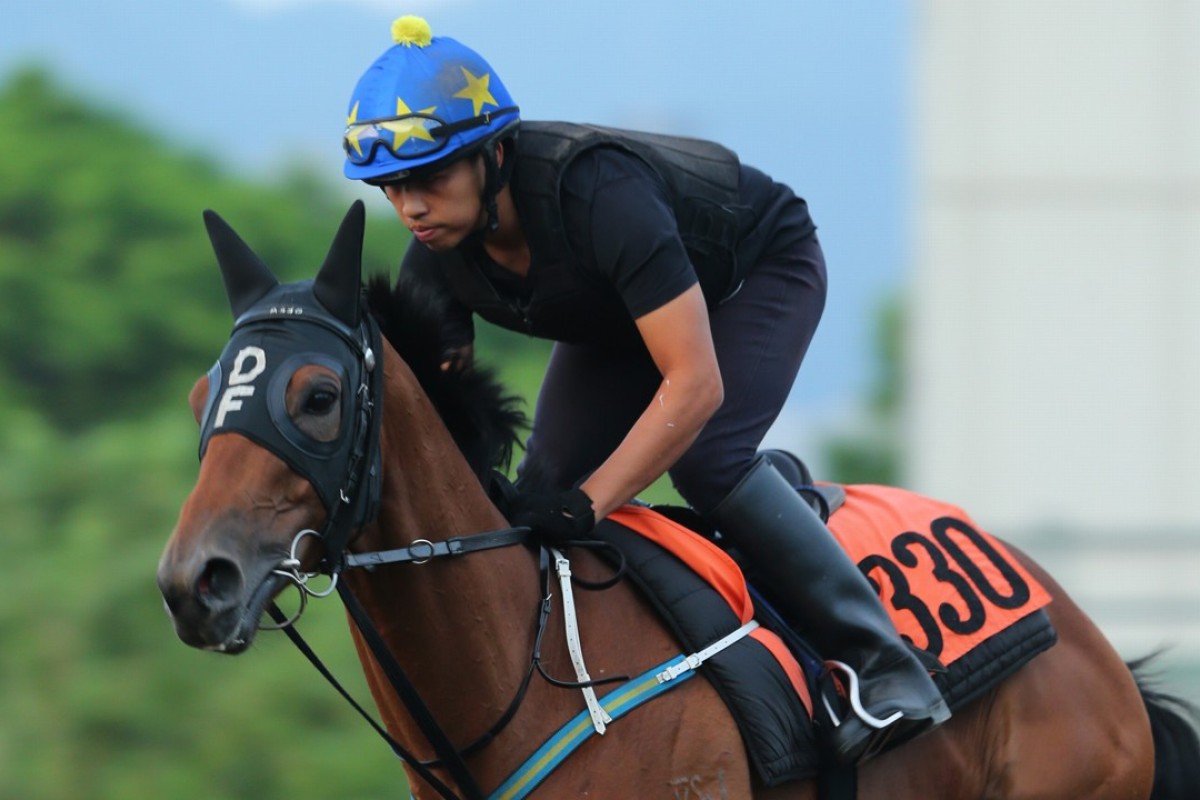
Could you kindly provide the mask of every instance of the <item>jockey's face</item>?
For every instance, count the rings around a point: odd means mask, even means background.
[[[485,218],[482,200],[485,177],[484,161],[479,155],[457,161],[438,172],[384,185],[384,191],[400,219],[411,232],[416,240],[435,252],[444,252],[457,246],[469,235],[483,226]]]

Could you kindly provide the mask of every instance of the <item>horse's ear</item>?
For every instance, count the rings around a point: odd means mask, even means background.
[[[337,318],[351,327],[359,325],[363,241],[365,224],[365,213],[363,201],[357,200],[350,208],[341,224],[314,284],[313,290],[318,301]]]
[[[235,320],[278,284],[278,280],[266,265],[218,214],[207,209],[203,215],[209,237],[222,273],[231,309]]]

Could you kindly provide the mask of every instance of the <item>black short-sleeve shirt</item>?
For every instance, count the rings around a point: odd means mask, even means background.
[[[665,187],[652,168],[636,156],[614,148],[597,147],[579,154],[563,173],[560,196],[567,241],[575,257],[576,278],[582,290],[566,302],[587,304],[560,317],[577,321],[555,338],[625,346],[639,341],[634,321],[666,304],[697,283],[698,278],[682,242]],[[804,201],[760,171],[743,164],[739,175],[740,203],[752,210],[737,238],[736,250],[739,280],[752,273],[755,264],[810,237],[815,229]],[[535,248],[530,269],[525,279],[512,274],[489,259],[478,237],[463,243],[464,254],[478,265],[499,296],[519,306],[527,302],[540,272]],[[401,270],[422,281],[448,289],[438,276],[436,258],[425,246],[413,241],[406,254]],[[471,309],[453,301],[445,332],[447,347],[463,345],[472,340]],[[720,300],[708,287],[703,287],[710,307]]]

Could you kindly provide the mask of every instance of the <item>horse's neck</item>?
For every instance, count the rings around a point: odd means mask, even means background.
[[[349,575],[352,587],[429,706],[454,739],[478,735],[473,718],[481,708],[502,710],[516,690],[529,662],[533,635],[532,626],[540,593],[536,561],[526,548],[517,546],[434,560],[424,564],[385,565],[368,574]],[[507,523],[489,499],[408,367],[389,351],[385,375],[382,503],[378,522],[356,543],[356,550],[387,550],[406,546],[416,539],[437,540],[505,527]],[[373,694],[391,728],[402,730],[409,725],[371,657],[361,657]],[[468,710],[460,700],[468,686],[473,699]]]
[[[453,743],[460,748],[478,740],[502,720],[531,665],[542,598],[538,558],[528,547],[515,546],[379,569],[346,576],[432,714]],[[423,537],[432,541],[506,526],[409,370],[391,351],[387,351],[383,443],[383,498],[379,521],[355,546],[360,549],[393,549]],[[653,715],[641,715],[630,732],[573,755],[573,768],[559,771],[539,790],[547,796],[575,796],[600,773],[615,790],[596,794],[615,797],[641,797],[646,786],[662,786],[711,768],[711,753],[722,753],[720,764],[742,757],[737,731],[731,721],[709,731],[713,718],[728,719],[708,685],[694,680],[689,688],[675,690]],[[604,591],[576,593],[575,604],[586,635],[587,666],[594,679],[639,674],[679,652],[678,646],[624,581]],[[490,743],[465,759],[480,786],[495,787],[584,707],[583,695],[535,677],[517,712]],[[372,657],[355,637],[369,685],[391,734],[421,758],[433,757],[432,748],[397,698]],[[570,680],[575,675],[566,641],[564,601],[555,598],[551,619],[540,644],[541,666],[551,675]],[[611,576],[610,568],[583,549],[572,562],[572,573],[594,583]],[[647,743],[667,742],[669,756],[658,759]],[[733,796],[749,797],[748,785],[733,780]],[[627,764],[642,759],[638,769],[611,771],[612,763]],[[649,778],[647,759],[654,761]]]

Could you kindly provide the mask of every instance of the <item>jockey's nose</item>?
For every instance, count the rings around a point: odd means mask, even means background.
[[[414,220],[425,216],[429,210],[424,193],[416,186],[398,185],[385,187],[385,194],[402,220]]]

